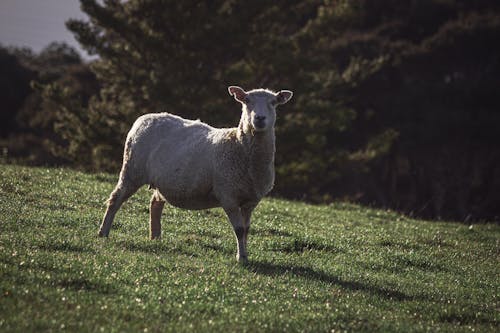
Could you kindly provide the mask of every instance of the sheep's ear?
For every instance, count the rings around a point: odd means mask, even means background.
[[[276,103],[279,105],[287,103],[291,98],[293,94],[292,91],[286,90],[280,90],[276,95],[276,99],[277,97]]]
[[[235,86],[229,86],[228,88],[229,94],[235,98],[238,101],[242,103],[244,103],[246,99],[247,94],[241,87]]]

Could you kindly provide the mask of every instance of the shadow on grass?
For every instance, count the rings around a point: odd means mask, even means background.
[[[280,252],[289,253],[301,253],[307,251],[322,251],[334,253],[339,253],[344,251],[336,246],[331,244],[327,244],[316,240],[296,238],[295,239],[281,243],[276,244],[271,246],[271,250]]]
[[[449,269],[446,267],[437,263],[434,263],[423,258],[414,258],[402,256],[392,256],[388,262],[382,263],[370,262],[356,261],[355,265],[359,266],[365,270],[369,270],[375,272],[386,272],[395,274],[399,274],[405,271],[411,271],[414,269],[419,270],[423,272],[449,272]]]
[[[463,312],[459,311],[460,312],[452,313],[442,314],[438,317],[440,322],[444,322],[451,323],[457,325],[466,325],[481,324],[485,325],[498,326],[498,321],[494,319],[494,315],[493,311],[482,312],[470,311]]]
[[[383,239],[377,243],[383,247],[399,249],[408,250],[414,250],[416,251],[421,249],[423,247],[419,244],[415,243],[410,243],[400,242],[390,239]]]
[[[189,251],[182,247],[176,246],[168,243],[164,243],[155,240],[155,241],[140,242],[124,241],[120,241],[119,245],[125,249],[132,252],[141,252],[151,254],[155,254],[159,255],[167,253],[172,253],[184,255],[190,257],[198,257],[199,253],[195,251]]]
[[[37,246],[38,249],[51,252],[56,252],[54,251],[63,252],[85,253],[95,253],[95,250],[91,248],[85,247],[81,245],[79,245],[68,243],[45,243]]]
[[[113,294],[117,292],[117,288],[103,281],[97,280],[96,281],[94,276],[88,278],[84,276],[73,277],[67,276],[69,274],[68,269],[57,265],[57,262],[45,262],[36,260],[38,261],[26,263],[21,271],[6,271],[2,278],[6,281],[13,280],[17,286],[21,285],[30,286],[36,285],[50,288],[57,287],[75,291],[95,292],[102,294]],[[35,270],[41,272],[50,272],[49,279],[43,274],[33,275],[32,270]]]
[[[263,229],[257,228],[252,228],[254,229],[250,229],[250,235],[270,236],[289,237],[293,236],[293,234],[287,231],[283,230],[276,229],[270,228]]]
[[[446,272],[449,270],[442,265],[438,263],[433,262],[427,258],[413,258],[410,256],[405,256],[399,255],[401,256],[395,256],[391,257],[392,262],[396,263],[396,265],[406,268],[415,268],[427,272]]]
[[[204,242],[200,244],[203,248],[207,250],[211,250],[216,252],[220,252],[229,255],[233,254],[233,250],[235,250],[231,247],[225,246],[222,245],[224,244],[210,243]],[[231,245],[233,245],[232,242]]]
[[[116,292],[115,288],[110,285],[105,283],[95,282],[88,279],[82,278],[76,278],[74,279],[70,278],[68,279],[63,279],[56,282],[57,286],[61,287],[75,291],[91,291],[96,292],[102,294],[111,294]]]
[[[309,280],[314,280],[339,286],[345,289],[353,291],[360,291],[389,300],[404,301],[410,301],[419,299],[422,297],[409,295],[399,291],[384,287],[380,287],[356,281],[345,280],[339,277],[320,271],[318,271],[308,267],[276,264],[265,262],[252,262],[247,266],[250,271],[256,273],[271,276],[277,276],[285,274],[291,274]]]

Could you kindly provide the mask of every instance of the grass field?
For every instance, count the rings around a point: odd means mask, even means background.
[[[32,168],[0,165],[0,332],[58,331],[79,332],[250,331],[325,332],[336,331],[401,331],[494,332],[500,330],[500,226],[492,224],[467,225],[449,222],[431,222],[411,219],[394,212],[377,210],[349,204],[316,206],[274,199],[265,199],[255,211],[249,242],[249,265],[239,265],[235,259],[236,244],[230,226],[221,210],[189,211],[166,207],[163,214],[163,237],[161,241],[147,240],[149,192],[143,188],[119,210],[108,240],[95,237],[104,209],[103,203],[114,186],[117,175],[83,173],[65,169]]]

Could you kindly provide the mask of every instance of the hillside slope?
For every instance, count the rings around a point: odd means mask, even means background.
[[[118,214],[108,239],[99,239],[96,235],[106,199],[114,185],[117,175],[83,173],[65,169],[50,169],[0,165],[0,332],[57,331],[84,332],[245,331],[406,331],[497,331],[499,327],[500,226],[492,224],[472,225],[414,220],[390,211],[383,211],[347,204],[316,206],[268,198],[256,209],[249,241],[249,265],[243,266],[235,262],[235,242],[230,226],[221,210],[186,211],[166,206],[163,216],[163,238],[160,242],[147,240],[149,192],[144,188],[129,200]]]

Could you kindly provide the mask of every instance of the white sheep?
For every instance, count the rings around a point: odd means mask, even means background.
[[[107,207],[99,232],[99,237],[108,236],[115,215],[122,203],[144,185],[149,184],[154,191],[150,204],[150,239],[159,238],[161,234],[160,218],[165,202],[186,209],[203,209],[222,207],[227,215],[233,227],[238,246],[237,259],[245,262],[247,258],[246,246],[251,214],[259,202],[274,186],[274,172],[276,106],[287,102],[292,96],[292,91],[282,90],[277,93],[263,89],[257,89],[247,92],[236,86],[229,86],[228,91],[242,106],[241,118],[237,128],[214,128],[202,122],[189,120],[167,113],[146,114],[137,119],[129,132],[125,143],[123,163],[118,182],[109,199]]]

